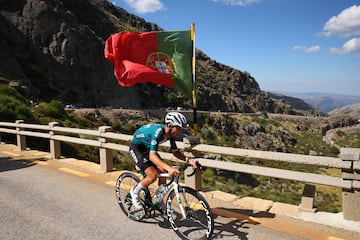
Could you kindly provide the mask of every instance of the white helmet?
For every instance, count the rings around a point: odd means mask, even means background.
[[[166,114],[165,118],[165,122],[166,124],[170,124],[170,126],[178,126],[184,128],[188,127],[188,122],[186,118],[182,113],[174,112],[170,112]]]

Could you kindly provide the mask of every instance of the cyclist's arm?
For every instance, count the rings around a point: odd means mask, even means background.
[[[173,155],[177,158],[184,161],[188,161],[188,159],[179,149],[175,149],[177,150],[173,151]]]
[[[175,141],[172,137],[170,140],[170,145],[171,151],[175,157],[181,160],[186,161],[187,161],[187,159],[185,155],[178,149]]]
[[[187,157],[181,152],[178,150],[174,152],[173,151],[173,155],[179,159],[191,164],[194,169],[197,168],[197,165],[195,160],[191,158]]]

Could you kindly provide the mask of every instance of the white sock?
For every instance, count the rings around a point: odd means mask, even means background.
[[[140,181],[134,189],[134,193],[137,194],[138,194],[141,189],[144,188],[141,182]]]

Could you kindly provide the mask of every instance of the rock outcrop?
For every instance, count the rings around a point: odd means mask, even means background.
[[[0,83],[7,84],[16,87],[24,96],[34,101],[48,101],[56,99],[66,103],[76,103],[89,107],[99,107],[106,106],[130,108],[154,108],[172,106],[191,106],[191,100],[184,98],[173,90],[148,84],[126,88],[118,86],[113,73],[113,65],[105,60],[103,52],[105,40],[113,33],[121,31],[157,31],[162,30],[159,26],[129,13],[105,0],[3,0],[0,4],[0,55],[2,60],[0,64]],[[197,63],[198,109],[203,110],[215,110],[239,112],[253,112],[264,111],[277,113],[300,114],[297,110],[280,100],[276,100],[260,90],[258,83],[249,73],[240,71],[216,62],[200,51],[197,51]]]

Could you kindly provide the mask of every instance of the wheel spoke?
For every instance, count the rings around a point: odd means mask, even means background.
[[[210,238],[212,234],[213,230],[213,216],[210,208],[206,201],[199,193],[194,190],[190,188],[184,187],[180,195],[181,204],[188,205],[183,207],[185,208],[186,219],[183,219],[179,204],[176,197],[175,192],[170,193],[169,197],[167,201],[167,214],[171,225],[178,235],[183,239],[203,239]]]
[[[143,209],[137,210],[133,208],[131,197],[129,193],[131,189],[131,188],[135,187],[138,183],[140,181],[138,177],[131,173],[125,173],[121,175],[120,175],[117,181],[115,191],[116,189],[116,196],[120,207],[125,214],[127,216],[132,219],[136,220],[140,220],[144,218],[145,214],[145,212]]]

